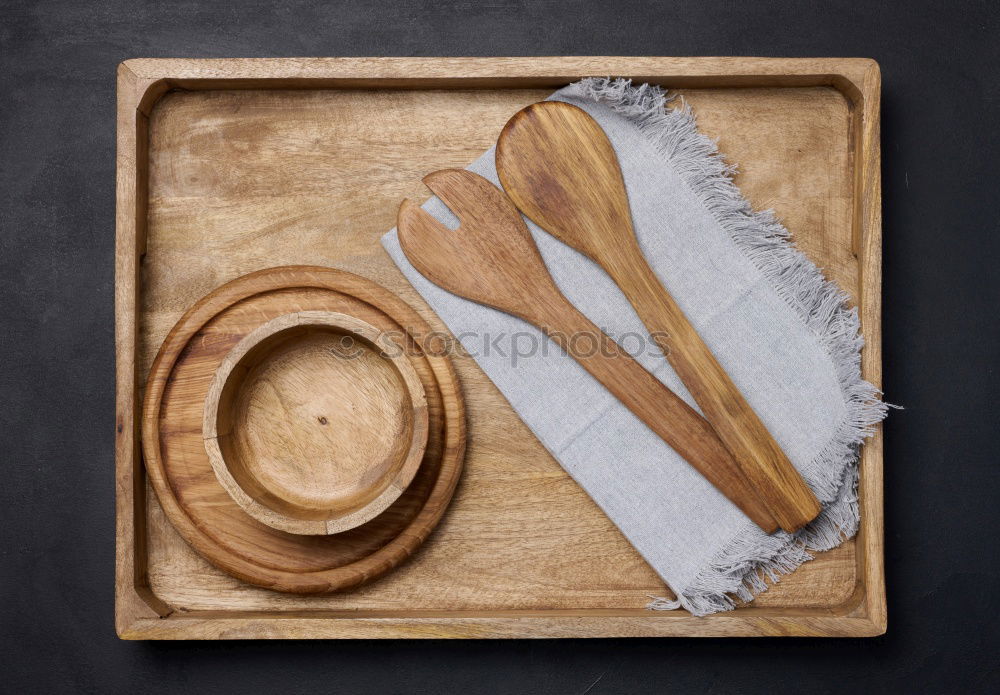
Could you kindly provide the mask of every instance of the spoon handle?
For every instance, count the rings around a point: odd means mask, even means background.
[[[777,524],[744,474],[706,420],[641,365],[562,296],[560,301],[541,302],[532,308],[532,320],[550,338],[575,359],[643,422],[743,511],[747,516],[768,533],[775,531]]]
[[[627,296],[653,338],[689,390],[705,416],[782,529],[792,533],[815,518],[821,510],[819,502],[762,422],[647,263],[639,248],[635,246],[628,263],[608,268],[617,284]]]

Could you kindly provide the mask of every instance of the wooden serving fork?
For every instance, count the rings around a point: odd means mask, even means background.
[[[452,293],[515,315],[535,325],[574,358],[628,408],[769,534],[778,527],[717,435],[702,417],[630,356],[579,311],[563,295],[553,281],[523,219],[505,194],[486,179],[469,171],[452,169],[432,173],[422,180],[459,218],[462,228],[452,231],[408,199],[400,205],[397,223],[399,242],[408,259],[426,278]],[[591,340],[579,341],[581,335],[589,336]]]
[[[531,105],[514,115],[500,134],[496,150],[496,167],[502,184],[517,207],[541,227],[601,265],[623,291],[662,350],[781,528],[792,533],[816,517],[820,510],[819,502],[647,263],[634,233],[628,198],[616,154],[602,128],[583,110],[565,102],[549,101]]]

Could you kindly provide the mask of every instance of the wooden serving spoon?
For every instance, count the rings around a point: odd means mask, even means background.
[[[397,227],[400,244],[408,259],[425,277],[449,292],[515,315],[533,324],[566,351],[657,434],[769,534],[778,527],[721,441],[702,417],[626,353],[568,301],[554,283],[523,219],[506,195],[483,177],[468,171],[452,169],[432,173],[422,180],[460,219],[461,229],[452,231],[408,199],[402,202],[398,214]]]
[[[520,210],[547,231],[601,265],[623,291],[661,349],[780,526],[791,533],[816,517],[820,510],[819,502],[647,263],[634,233],[628,199],[616,154],[602,128],[583,110],[565,102],[549,101],[530,105],[513,116],[501,132],[496,149],[496,168],[505,190]]]

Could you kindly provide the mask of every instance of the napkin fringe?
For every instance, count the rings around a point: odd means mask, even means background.
[[[813,557],[810,551],[829,550],[856,533],[859,521],[857,461],[860,445],[886,415],[888,406],[880,400],[881,391],[861,377],[860,354],[863,343],[857,310],[848,306],[848,295],[823,275],[820,269],[793,245],[790,234],[770,210],[754,211],[732,180],[737,167],[726,163],[714,140],[698,132],[693,112],[682,98],[680,108],[666,108],[675,97],[654,85],[632,86],[630,79],[585,78],[563,93],[601,103],[630,118],[696,194],[726,232],[821,342],[831,357],[846,403],[845,415],[812,468],[817,474],[808,481],[824,507],[819,517],[794,535],[780,531],[769,536],[748,520],[748,526],[674,599],[650,597],[649,609],[671,610],[682,607],[697,616],[734,609],[737,601],[749,601],[779,579]]]

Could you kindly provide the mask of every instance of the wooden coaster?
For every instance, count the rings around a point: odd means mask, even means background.
[[[451,498],[461,472],[465,448],[465,406],[453,366],[447,356],[430,349],[431,328],[406,303],[374,282],[347,272],[312,266],[287,266],[248,274],[213,291],[189,310],[167,336],[151,368],[146,388],[142,426],[143,454],[150,479],[168,518],[189,544],[213,564],[246,582],[280,591],[299,593],[320,593],[352,588],[395,568],[423,542],[440,519]],[[391,339],[403,352],[424,393],[427,419],[426,448],[411,482],[393,503],[365,523],[333,535],[299,535],[271,527],[245,512],[219,481],[205,446],[206,403],[219,371],[235,348],[248,336],[281,316],[303,312],[332,312],[358,320]],[[286,484],[284,494],[294,498],[294,486]],[[368,361],[385,367],[385,359]],[[267,486],[280,487],[273,479]]]

